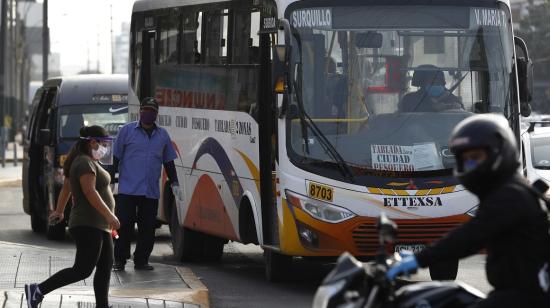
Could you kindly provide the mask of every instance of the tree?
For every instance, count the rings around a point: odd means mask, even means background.
[[[519,23],[520,24],[520,28],[516,30],[517,35],[523,38],[526,42],[532,59],[535,65],[535,80],[545,80],[550,81],[550,0],[545,0],[537,1],[529,0],[528,14],[522,17]]]

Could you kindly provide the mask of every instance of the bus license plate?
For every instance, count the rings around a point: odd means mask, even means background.
[[[422,250],[427,246],[423,244],[411,244],[409,245],[395,245],[395,252],[397,252],[399,253],[406,250],[416,253],[416,252],[420,252]]]
[[[309,182],[309,186],[308,193],[309,197],[312,198],[324,201],[332,202],[333,200],[333,188],[332,188],[328,186],[312,182]]]

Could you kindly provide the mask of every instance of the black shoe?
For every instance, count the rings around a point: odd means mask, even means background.
[[[38,285],[36,284],[25,284],[25,292],[27,303],[28,308],[37,308],[40,303],[42,302],[43,296],[39,290]]]
[[[125,271],[125,263],[121,262],[115,261],[113,265],[113,271],[117,272],[120,271]]]
[[[146,271],[154,270],[154,267],[150,265],[147,263],[145,264],[136,264],[134,267],[135,270],[148,270]]]

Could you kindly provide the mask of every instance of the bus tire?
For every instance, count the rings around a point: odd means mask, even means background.
[[[202,254],[202,243],[200,234],[197,232],[184,227],[179,224],[177,212],[177,208],[174,204],[172,207],[172,212],[169,227],[170,227],[172,247],[176,261],[180,262],[189,261],[194,261],[199,260]]]
[[[430,276],[432,280],[455,280],[457,276],[458,270],[459,260],[452,260],[450,261],[440,262],[429,267]]]
[[[203,260],[207,262],[212,262],[219,261],[223,255],[223,250],[225,241],[221,238],[214,236],[206,234],[201,234],[202,238],[203,252]]]
[[[46,233],[46,237],[50,240],[59,241],[63,241],[65,238],[65,222],[61,222],[55,225],[48,225]]]
[[[271,250],[264,250],[265,271],[266,279],[271,282],[282,282],[288,279],[288,275],[291,271],[292,261],[293,260],[292,256],[287,256]]]

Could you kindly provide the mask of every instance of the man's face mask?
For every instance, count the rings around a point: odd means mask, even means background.
[[[144,109],[140,111],[140,120],[143,124],[148,125],[152,125],[156,120],[157,115],[157,111],[149,109]]]
[[[476,160],[470,159],[463,161],[463,166],[464,172],[468,172],[475,169],[479,164],[480,163]]]
[[[426,89],[427,93],[432,97],[438,97],[442,95],[445,90],[445,87],[441,85],[433,85],[426,87]]]
[[[484,150],[480,149],[476,149],[474,150],[470,150],[462,154],[462,158],[463,162],[462,163],[464,172],[469,172],[475,169],[487,159],[487,154]]]

